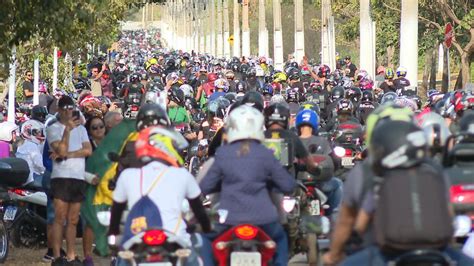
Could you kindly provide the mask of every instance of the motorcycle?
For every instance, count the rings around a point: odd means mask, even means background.
[[[215,239],[212,244],[215,259],[217,260],[219,266],[233,265],[260,266],[268,266],[275,252],[276,244],[263,230],[256,226],[249,224],[240,224],[229,229]]]
[[[334,143],[334,149],[333,147],[334,154],[333,159],[337,165],[340,165],[336,170],[335,175],[339,177],[344,180],[344,177],[347,172],[354,167],[356,161],[361,160],[362,156],[363,149],[362,142],[362,127],[359,125],[346,123],[348,124],[342,124],[337,128],[336,132],[331,135],[331,143]]]
[[[132,119],[136,117],[138,113],[141,103],[141,95],[137,93],[133,93],[129,95],[128,95],[123,114],[124,117]]]
[[[284,196],[282,203],[282,207],[285,212],[288,223],[288,234],[290,241],[290,257],[300,253],[306,253],[309,265],[318,265],[318,259],[320,250],[329,247],[329,240],[328,235],[330,228],[330,220],[326,215],[326,210],[330,207],[327,203],[328,198],[318,187],[318,181],[312,175],[307,172],[303,172],[297,176],[298,186],[292,196]],[[321,164],[326,158],[325,156],[313,155],[313,159]],[[328,174],[332,176],[333,171],[329,174],[326,168],[321,170],[324,176]],[[332,165],[332,161],[329,163]]]
[[[163,229],[149,229],[135,235],[131,238],[124,242],[122,246],[123,250],[118,252],[118,257],[129,262],[132,265],[161,265],[165,266],[180,265],[184,265],[191,258],[193,247],[189,245],[187,240],[179,237],[174,234]]]

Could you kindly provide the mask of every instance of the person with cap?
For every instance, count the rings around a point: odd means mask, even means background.
[[[350,56],[346,56],[345,59],[345,67],[344,67],[346,71],[348,77],[352,79],[350,80],[353,80],[357,69],[356,65],[351,62],[351,58]]]

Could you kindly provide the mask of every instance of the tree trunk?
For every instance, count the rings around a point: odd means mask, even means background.
[[[392,46],[388,46],[387,49],[387,67],[389,67],[393,68],[393,64],[392,62],[395,51],[395,48]]]
[[[429,89],[436,89],[436,85],[437,67],[437,62],[438,62],[437,58],[438,46],[438,42],[433,48],[431,55],[432,60],[431,63],[431,69],[430,76]]]
[[[471,54],[465,53],[461,56],[461,68],[462,82],[460,87],[463,88],[467,85],[466,84],[470,81],[470,67],[471,61],[469,60],[471,56]]]
[[[428,89],[428,81],[430,70],[429,68],[432,64],[432,57],[430,54],[426,53],[425,54],[425,61],[424,68],[423,72],[422,83],[418,90],[418,94],[422,96],[422,98],[424,98]]]

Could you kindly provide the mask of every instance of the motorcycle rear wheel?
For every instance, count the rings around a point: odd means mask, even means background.
[[[9,249],[9,242],[7,230],[5,225],[2,220],[1,222],[0,220],[0,264],[6,263],[5,262],[6,260],[8,255]]]
[[[307,250],[306,254],[309,266],[316,266],[318,265],[319,255],[319,249],[318,245],[317,236],[315,233],[308,233],[306,237]]]

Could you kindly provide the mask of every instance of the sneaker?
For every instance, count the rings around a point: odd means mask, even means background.
[[[54,259],[53,251],[52,248],[48,248],[47,253],[43,256],[42,260],[45,262],[52,262]],[[61,247],[60,253],[60,257],[64,257],[66,256],[66,252]]]
[[[71,260],[70,262],[68,259],[66,265],[69,266],[82,266],[83,264],[80,259],[76,256],[75,259]]]
[[[83,266],[94,266],[94,264],[93,260],[91,256],[87,256],[82,262]]]
[[[43,256],[42,260],[45,262],[52,262],[54,259],[53,252],[52,248],[48,248],[47,253]]]
[[[61,257],[57,258],[56,258],[51,262],[51,266],[64,266],[68,265],[68,263],[66,259],[67,258]]]

